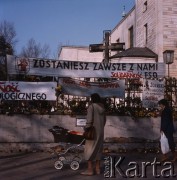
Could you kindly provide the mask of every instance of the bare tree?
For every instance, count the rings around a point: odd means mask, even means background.
[[[17,43],[16,35],[16,32],[14,26],[14,24],[10,22],[7,22],[5,19],[4,21],[0,23],[0,36],[3,36],[5,40],[6,44],[8,44],[8,46],[11,46],[14,51],[15,44]]]
[[[56,53],[55,51],[52,56],[54,60],[55,59],[58,59],[59,57],[60,52],[63,44],[60,42],[57,47]]]
[[[49,45],[45,44],[44,44],[41,50],[41,57],[44,58],[48,58],[50,54],[50,49]]]
[[[20,56],[34,58],[48,58],[50,53],[50,49],[48,45],[45,44],[42,48],[40,43],[36,43],[36,42],[32,37],[28,42],[26,46],[27,47],[23,47],[21,52],[20,55]]]

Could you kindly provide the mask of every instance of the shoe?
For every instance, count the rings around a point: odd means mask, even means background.
[[[168,160],[168,156],[165,154],[163,154],[161,159],[159,160],[162,162],[164,162]]]
[[[87,170],[83,172],[81,172],[81,175],[90,176],[94,175],[93,171],[89,171]]]
[[[166,157],[163,158],[162,157],[160,161],[163,162],[167,161],[169,159]]]
[[[174,162],[172,163],[177,162],[177,157],[174,157],[171,162]]]

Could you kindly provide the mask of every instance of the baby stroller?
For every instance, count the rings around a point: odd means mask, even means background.
[[[57,156],[57,160],[55,161],[54,166],[57,170],[61,170],[63,168],[64,164],[69,164],[71,169],[74,170],[80,169],[79,168],[80,164],[82,160],[83,152],[83,147],[82,145],[84,144],[85,140],[83,136],[83,133],[74,131],[70,131],[61,127],[57,126],[53,126],[53,128],[48,130],[53,134],[54,138],[54,142],[63,144],[65,147],[63,150],[62,148],[60,152],[53,151],[53,153],[52,154]]]

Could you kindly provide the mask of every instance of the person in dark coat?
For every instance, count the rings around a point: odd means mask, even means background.
[[[161,121],[160,132],[163,133],[164,133],[168,140],[169,146],[170,149],[173,154],[174,157],[172,161],[177,161],[177,152],[175,152],[175,144],[173,135],[175,131],[173,121],[172,111],[168,104],[168,101],[165,99],[161,99],[158,103],[162,111],[161,114]],[[168,159],[167,154],[164,154],[162,160],[163,161],[167,160]]]

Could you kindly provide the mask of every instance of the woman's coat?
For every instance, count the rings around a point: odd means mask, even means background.
[[[104,128],[106,121],[105,111],[104,106],[100,103],[101,104],[95,103],[94,103],[90,105],[87,110],[87,119],[86,128],[91,126],[91,125],[93,121],[93,126],[95,127],[96,131],[96,135],[94,140],[86,140],[85,144],[85,148],[84,152],[85,160],[92,160],[90,161],[97,160],[101,160],[102,153],[103,149],[104,135]]]

